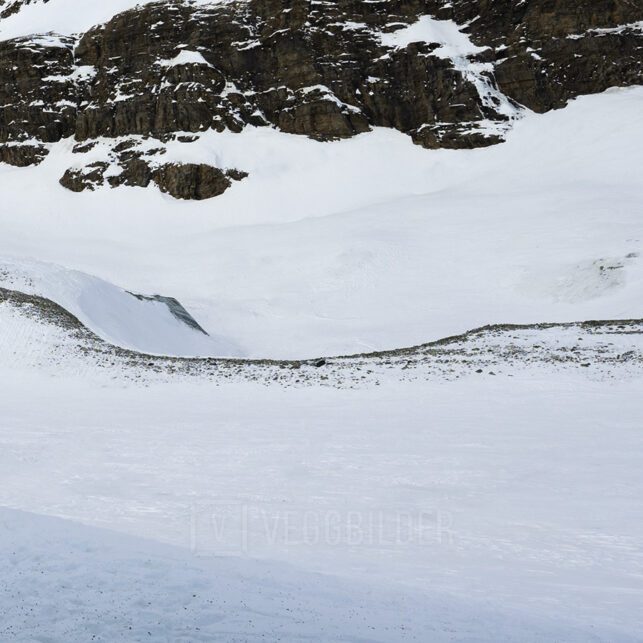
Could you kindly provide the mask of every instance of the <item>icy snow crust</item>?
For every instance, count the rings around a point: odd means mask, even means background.
[[[505,607],[498,608],[482,598],[464,600],[458,596],[434,593],[426,598],[403,588],[376,588],[367,583],[306,572],[288,564],[233,558],[213,558],[191,555],[188,551],[44,516],[0,508],[0,574],[5,595],[15,600],[4,601],[0,635],[5,641],[45,640],[84,643],[89,640],[110,641],[308,641],[363,641],[378,642],[427,640],[437,643],[454,641],[454,634],[481,642],[496,643],[500,639],[534,643],[552,639],[586,643],[587,630]],[[615,635],[624,643],[635,640],[614,629]]]

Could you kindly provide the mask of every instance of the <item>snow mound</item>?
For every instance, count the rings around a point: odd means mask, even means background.
[[[393,47],[405,47],[412,43],[423,42],[439,44],[439,48],[433,51],[432,54],[441,58],[454,59],[452,58],[471,56],[485,51],[487,47],[476,46],[455,22],[451,20],[439,20],[427,15],[420,17],[418,21],[395,31],[380,34],[380,40],[384,46]]]
[[[136,295],[94,276],[55,265],[38,262],[17,262],[5,261],[0,263],[0,286],[16,289],[27,294],[37,295],[52,300],[75,316],[78,320],[102,339],[117,346],[145,353],[175,356],[241,356],[241,351],[234,343],[221,337],[208,335],[177,301],[167,297]]]
[[[206,61],[202,53],[184,49],[174,58],[171,60],[164,60],[156,63],[164,67],[171,67],[188,64],[196,64],[205,65],[212,68],[212,65]]]

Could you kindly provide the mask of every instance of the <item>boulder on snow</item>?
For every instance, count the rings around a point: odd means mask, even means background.
[[[157,186],[164,192],[178,199],[191,200],[199,200],[208,199],[223,194],[231,185],[232,180],[239,180],[246,177],[246,173],[235,170],[226,171],[204,164],[182,163],[170,163],[162,166],[154,172],[153,179]]]
[[[104,176],[105,172],[109,166],[107,162],[94,162],[82,168],[71,168],[67,170],[59,182],[64,187],[74,192],[81,192],[89,189],[92,191],[104,184]]]

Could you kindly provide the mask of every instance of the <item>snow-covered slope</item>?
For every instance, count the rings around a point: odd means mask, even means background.
[[[114,17],[137,0],[0,0],[0,466],[0,641],[78,643],[89,641],[369,641],[633,643],[641,641],[643,582],[643,440],[643,87],[619,88],[641,80],[640,12],[633,2],[591,3],[586,0],[320,3],[168,1]]]
[[[245,167],[251,175],[216,200],[180,203],[151,188],[104,189],[78,195],[66,191],[53,180],[79,156],[71,153],[72,142],[58,143],[40,167],[21,169],[0,166],[0,255],[19,262],[35,258],[96,276],[128,291],[176,297],[211,335],[223,337],[245,355],[297,358],[413,345],[490,323],[554,321],[640,317],[643,294],[643,180],[643,89],[631,88],[578,99],[562,110],[521,120],[504,145],[476,151],[423,150],[392,130],[378,130],[346,141],[322,143],[264,128],[248,128],[240,134],[208,132],[193,143],[168,143],[169,159],[198,162],[212,160],[224,167]],[[87,153],[90,160],[101,156],[101,146]],[[85,319],[98,332],[97,320]]]
[[[88,637],[106,641],[229,640],[413,641],[490,641],[635,642],[643,625],[640,614],[642,525],[639,519],[643,348],[643,321],[490,329],[413,350],[312,363],[164,359],[112,349],[82,329],[76,319],[44,299],[2,289],[0,303],[0,506],[41,514],[36,516],[0,509],[0,639],[84,643]],[[34,291],[50,289],[71,307],[79,303],[71,281],[95,294],[96,280],[44,265],[5,265],[15,286]],[[135,541],[103,529],[148,539]],[[120,306],[123,292],[108,298]]]
[[[51,32],[62,35],[71,35],[84,32],[95,26],[106,22],[116,14],[138,6],[142,6],[156,0],[81,0],[29,0],[9,0],[0,6],[0,10],[7,11],[8,15],[0,20],[0,40],[42,34]],[[187,0],[192,4],[214,4],[227,0]]]
[[[226,640],[284,639],[406,641],[475,641],[635,642],[641,637],[641,556],[641,379],[591,382],[588,368],[562,374],[552,370],[507,377],[472,374],[456,382],[432,381],[401,384],[388,379],[353,390],[339,391],[319,386],[285,388],[238,382],[216,387],[206,381],[125,382],[114,368],[102,374],[89,368],[76,374],[6,368],[0,367],[0,504],[142,537],[183,548],[181,552],[49,520],[0,511],[0,639],[26,641],[46,636],[56,643],[86,641],[88,629],[99,640],[166,641],[169,634],[189,640]]]

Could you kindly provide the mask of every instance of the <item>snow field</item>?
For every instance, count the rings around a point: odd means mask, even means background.
[[[591,383],[580,375],[464,380],[453,383],[394,384],[355,391],[269,388],[250,384],[219,387],[203,384],[131,386],[117,380],[99,387],[86,379],[54,378],[34,373],[3,374],[0,434],[1,505],[63,518],[179,546],[204,558],[220,555],[270,561],[278,568],[287,563],[300,573],[319,571],[372,587],[374,595],[359,593],[344,606],[369,609],[366,621],[377,626],[371,640],[406,640],[386,633],[372,616],[379,608],[378,587],[426,604],[430,620],[419,614],[407,622],[410,634],[422,641],[428,619],[445,640],[529,640],[635,640],[640,628],[642,522],[640,512],[640,381]],[[40,581],[33,559],[26,577],[10,577],[24,593],[31,582],[67,585],[59,575]],[[105,565],[102,536],[97,534],[90,565]],[[302,618],[309,627],[325,604],[307,603]],[[135,556],[128,578],[144,572],[146,557]],[[164,586],[168,593],[183,592],[169,577]],[[254,610],[260,597],[250,591],[246,605]],[[106,586],[126,603],[121,588]],[[449,611],[455,605],[469,605],[462,613]],[[68,620],[78,628],[77,614],[70,612]],[[162,600],[154,587],[143,590]],[[149,584],[149,573],[136,583]],[[19,608],[9,599],[12,615]]]
[[[170,143],[167,159],[210,163],[247,170],[250,176],[216,199],[199,203],[180,203],[153,189],[107,189],[76,195],[56,184],[66,167],[82,161],[67,141],[55,147],[42,165],[31,169],[0,168],[0,187],[5,195],[0,213],[0,255],[15,262],[38,260],[81,271],[132,292],[176,297],[210,334],[221,338],[247,356],[287,358],[340,354],[413,345],[490,323],[554,321],[639,317],[643,295],[641,143],[643,91],[634,88],[578,99],[561,111],[521,119],[505,144],[477,151],[426,151],[401,134],[382,130],[337,143],[321,143],[267,129],[247,129],[241,134],[205,134],[196,144]]]

